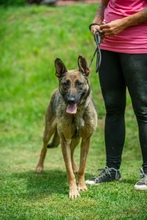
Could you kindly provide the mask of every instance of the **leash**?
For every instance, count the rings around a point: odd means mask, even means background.
[[[98,31],[96,31],[94,35],[94,39],[96,43],[96,48],[94,53],[90,62],[89,67],[90,68],[94,59],[94,58],[96,54],[96,74],[98,72],[101,64],[102,57],[100,47],[101,37],[101,33]]]

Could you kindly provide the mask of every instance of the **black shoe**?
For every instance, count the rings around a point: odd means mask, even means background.
[[[98,170],[102,170],[102,172],[97,176],[96,176],[89,180],[85,180],[87,181],[84,183],[91,185],[97,185],[101,183],[106,182],[117,180],[119,180],[117,181],[121,180],[121,175],[119,171],[120,170],[118,170],[114,168],[110,168],[106,167],[102,169],[98,169]]]
[[[137,190],[147,190],[147,174],[145,174],[142,168],[140,169],[141,173],[141,179],[135,184],[134,188]]]

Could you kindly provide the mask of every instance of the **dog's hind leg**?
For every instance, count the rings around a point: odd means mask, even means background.
[[[60,139],[57,131],[57,127],[54,133],[54,135],[52,141],[52,142],[47,145],[47,148],[54,148],[58,147],[59,143],[60,145]]]
[[[78,189],[84,191],[88,190],[87,189],[85,182],[85,170],[87,157],[90,145],[90,137],[87,139],[82,140],[84,139],[82,139],[81,147],[80,162],[80,167],[78,173]]]
[[[52,123],[46,122],[46,124],[44,132],[43,141],[43,145],[40,155],[39,161],[37,165],[36,170],[37,173],[41,173],[43,170],[45,157],[47,152],[47,146],[48,142],[55,131],[56,129],[56,122],[54,119]]]

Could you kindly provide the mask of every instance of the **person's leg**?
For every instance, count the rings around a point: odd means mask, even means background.
[[[99,75],[102,93],[104,100],[106,109],[105,130],[106,155],[106,160],[107,160],[106,164],[108,167],[112,167],[116,169],[120,168],[122,152],[124,144],[125,136],[125,124],[124,115],[126,103],[126,87],[125,82],[122,71],[119,56],[119,54],[114,52],[106,51],[102,51],[102,63],[100,69]]]
[[[126,82],[132,101],[133,108],[137,119],[139,130],[139,135],[141,148],[142,152],[143,162],[143,168],[145,173],[147,173],[147,56],[146,54],[136,55],[122,54],[121,57],[121,61],[123,68],[124,73]]]
[[[99,76],[102,93],[106,109],[105,129],[106,159],[106,167],[104,168],[102,173],[95,177],[90,180],[85,181],[88,184],[98,184],[102,182],[105,182],[120,178],[119,168],[120,168],[122,152],[124,144],[125,136],[125,124],[124,115],[126,103],[126,87],[121,66],[119,55],[118,53],[107,51],[102,51],[102,62],[100,67]]]
[[[134,55],[126,54],[121,54],[121,61],[125,78],[126,82],[132,101],[133,108],[137,119],[139,131],[139,136],[140,142],[143,161],[142,168],[144,169],[142,170],[144,175],[147,175],[147,54]],[[146,181],[146,190],[147,188],[147,179]]]

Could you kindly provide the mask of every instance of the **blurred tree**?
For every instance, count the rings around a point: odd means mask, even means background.
[[[8,6],[11,5],[24,5],[26,1],[24,0],[14,0],[16,1],[12,0],[0,0],[0,5]]]
[[[25,3],[32,4],[39,4],[37,5],[41,4],[52,5],[56,3],[58,1],[56,0],[0,0],[0,5],[6,6],[10,6],[14,5],[12,6],[21,5],[25,5]]]
[[[28,2],[26,3],[33,4],[38,4],[39,5],[40,4],[53,5],[55,4],[57,0],[25,0]]]

